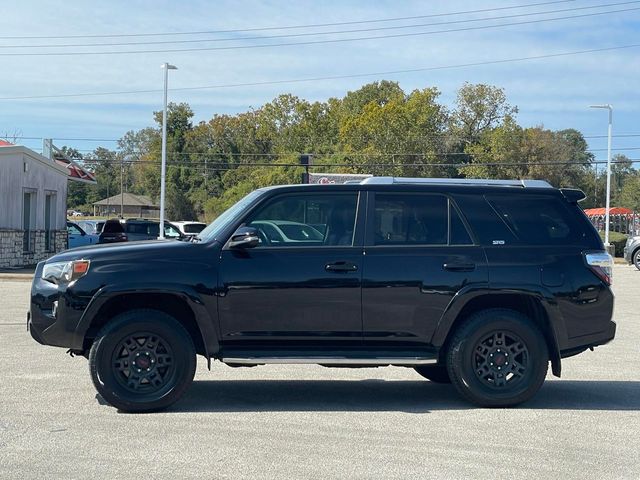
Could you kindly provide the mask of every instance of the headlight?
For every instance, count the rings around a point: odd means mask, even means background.
[[[43,269],[42,276],[43,279],[55,284],[67,284],[80,278],[88,272],[90,262],[87,260],[74,260],[74,261],[50,263],[45,265]]]

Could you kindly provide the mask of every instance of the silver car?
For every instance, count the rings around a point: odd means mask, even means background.
[[[629,236],[629,237],[624,248],[624,257],[627,262],[634,265],[640,271],[640,234],[635,236]]]

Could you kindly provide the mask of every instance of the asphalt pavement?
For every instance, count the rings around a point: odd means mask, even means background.
[[[67,479],[164,478],[331,479],[335,478],[468,479],[640,479],[640,271],[628,266],[616,265],[614,274],[618,331],[613,343],[563,361],[563,379],[549,376],[537,397],[525,405],[510,409],[478,409],[461,400],[451,386],[432,384],[407,368],[333,369],[316,366],[266,366],[251,368],[231,368],[215,361],[211,372],[200,358],[195,381],[186,396],[168,412],[141,415],[123,414],[105,404],[96,393],[90,381],[86,359],[66,356],[64,349],[40,346],[31,338],[24,327],[30,282],[11,278],[0,279],[0,479],[61,478]]]

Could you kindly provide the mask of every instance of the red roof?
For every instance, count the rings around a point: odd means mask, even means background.
[[[96,181],[95,175],[91,172],[85,169],[76,163],[67,161],[66,159],[56,158],[56,163],[67,168],[68,170],[68,174],[71,178],[76,179],[83,180],[89,182],[95,183]]]
[[[618,207],[609,207],[609,215],[616,215],[620,214],[622,215],[631,214],[635,213],[631,210],[626,208]],[[591,216],[606,215],[606,208],[594,208],[590,209],[583,210],[587,216]]]
[[[13,144],[4,140],[1,140],[0,138],[0,146],[13,146]]]

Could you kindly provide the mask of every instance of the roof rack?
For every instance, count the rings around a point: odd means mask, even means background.
[[[499,186],[510,187],[533,188],[553,188],[549,183],[543,180],[504,180],[482,179],[462,179],[440,178],[419,178],[397,177],[384,177],[371,177],[363,180],[359,183],[364,185],[369,184],[383,185],[398,184],[440,185],[455,185],[478,186]]]

